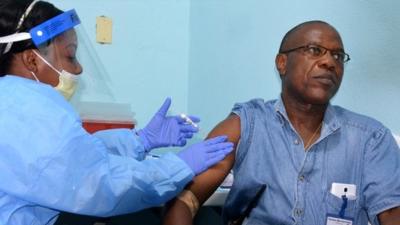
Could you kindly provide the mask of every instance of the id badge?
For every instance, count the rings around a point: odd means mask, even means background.
[[[326,225],[353,225],[353,220],[352,218],[344,217],[342,218],[337,215],[329,214],[327,214],[326,219]]]

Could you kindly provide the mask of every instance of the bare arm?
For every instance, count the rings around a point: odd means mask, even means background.
[[[195,177],[195,179],[185,188],[191,192],[196,196],[201,206],[214,192],[223,181],[230,171],[233,166],[235,158],[235,152],[233,151],[223,160],[203,173]],[[189,209],[186,204],[176,199],[172,199],[167,205],[166,213],[164,219],[163,225],[187,225],[192,224],[192,217]],[[207,139],[220,135],[227,135],[229,140],[235,144],[235,149],[240,138],[240,119],[238,115],[231,114],[214,128],[208,135]]]
[[[381,225],[400,225],[400,207],[397,207],[390,209],[383,212],[378,215],[379,220]]]

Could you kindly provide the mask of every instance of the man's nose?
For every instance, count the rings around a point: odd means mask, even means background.
[[[318,66],[319,65],[321,67],[330,71],[334,71],[339,62],[333,57],[330,51],[328,51],[320,58]]]

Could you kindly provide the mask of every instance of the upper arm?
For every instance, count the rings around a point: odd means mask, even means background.
[[[203,203],[216,189],[223,181],[230,171],[233,166],[235,159],[235,151],[232,151],[226,158],[214,166],[210,168],[206,171],[196,176],[192,183],[190,183],[186,189],[190,190],[195,194],[198,199],[200,203]],[[240,138],[240,117],[234,114],[232,114],[221,122],[211,131],[206,139],[221,135],[225,135],[228,136],[228,140],[234,143],[234,148],[236,148]]]
[[[232,151],[226,158],[204,172],[195,177],[194,180],[185,188],[192,192],[196,197],[200,205],[206,201],[223,181],[230,171],[233,166],[235,159],[235,151]],[[191,212],[186,204],[175,199],[167,204],[167,209],[163,219],[163,225],[185,225],[192,224],[192,216]],[[239,116],[232,114],[217,125],[209,134],[206,138],[211,138],[216,136],[223,135],[228,136],[228,140],[234,143],[234,148],[236,148],[240,138],[240,133],[241,129]]]
[[[382,129],[375,131],[370,139],[364,154],[364,168],[361,188],[365,203],[370,219],[376,221],[379,213],[387,209],[399,206],[400,202],[400,182],[399,184],[400,176],[400,172],[399,168],[400,162],[400,152],[390,132],[386,129]]]

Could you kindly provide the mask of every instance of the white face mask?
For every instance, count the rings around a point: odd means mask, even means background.
[[[56,69],[46,60],[38,53],[35,51],[33,51],[38,57],[58,74],[59,74],[59,80],[58,85],[54,88],[62,94],[67,100],[71,99],[76,89],[78,82],[79,77],[63,69],[61,72]],[[38,79],[34,74],[35,79],[38,81]]]

